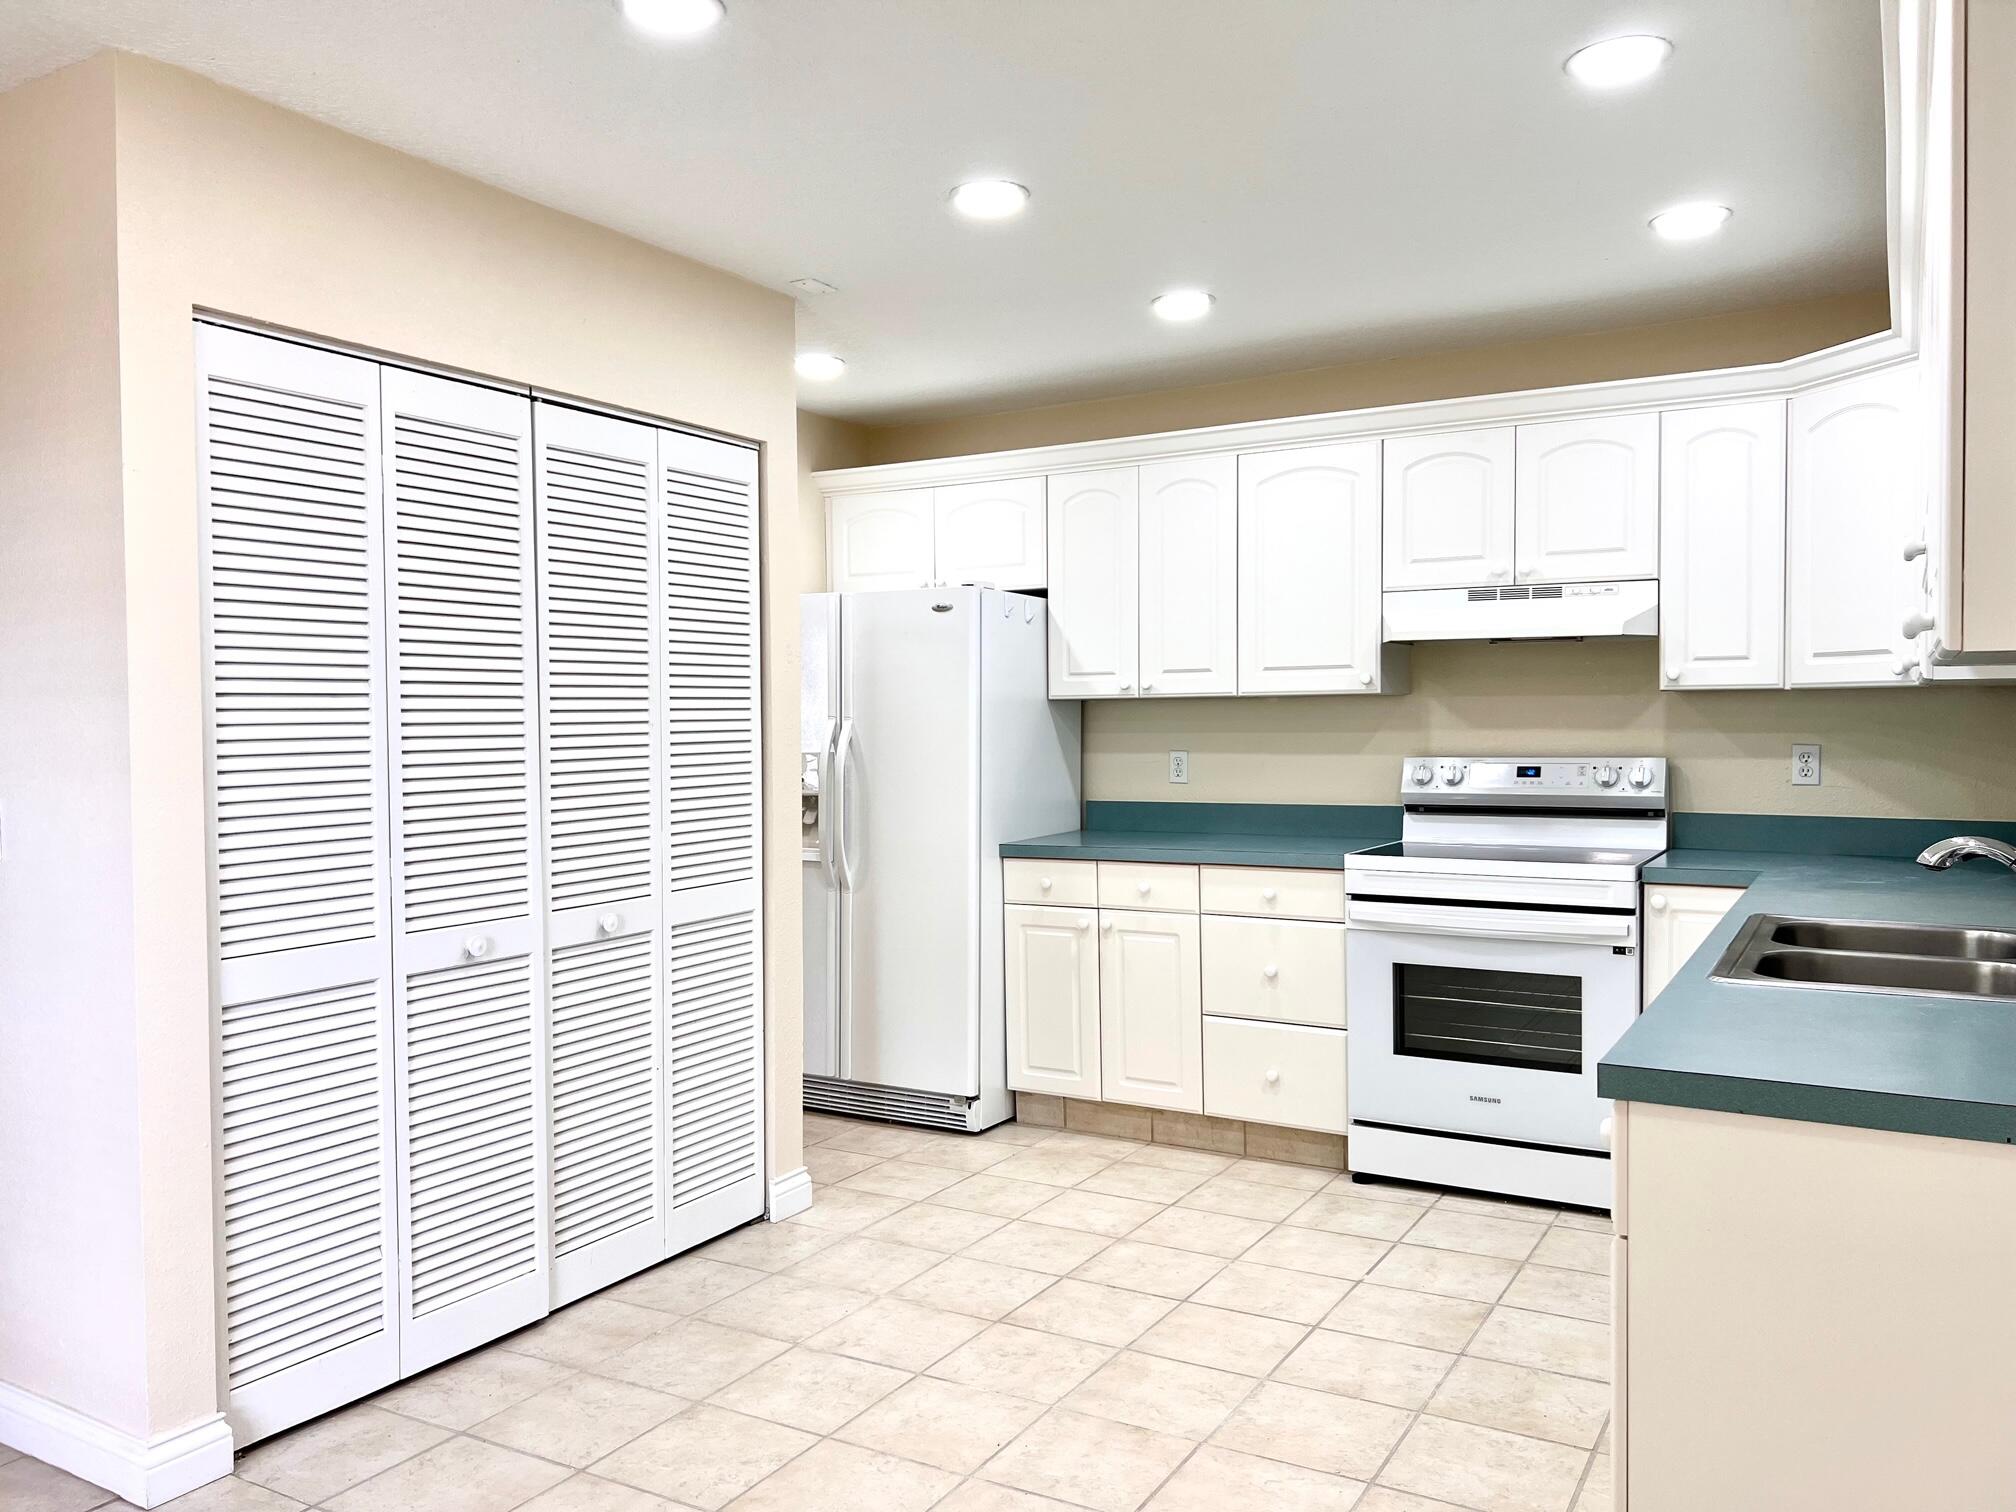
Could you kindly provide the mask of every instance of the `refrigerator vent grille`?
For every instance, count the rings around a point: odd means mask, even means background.
[[[865,1117],[965,1132],[976,1132],[970,1098],[905,1089],[884,1087],[807,1075],[804,1079],[803,1105],[810,1110],[846,1116]]]

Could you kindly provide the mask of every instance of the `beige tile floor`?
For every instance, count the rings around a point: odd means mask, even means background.
[[[469,1356],[251,1449],[230,1477],[171,1504],[178,1512],[680,1512],[1059,1512],[1238,1512],[1609,1512],[1608,1223],[1591,1215],[1410,1188],[1356,1185],[1329,1172],[1015,1125],[970,1138],[813,1116],[806,1120],[815,1205],[788,1223],[745,1227]],[[125,1505],[34,1460],[0,1453],[0,1506],[11,1512],[76,1512]]]

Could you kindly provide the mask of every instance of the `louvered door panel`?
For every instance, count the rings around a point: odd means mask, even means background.
[[[761,1214],[764,1204],[760,938],[760,779],[757,474],[752,449],[663,430],[658,445],[663,515],[664,720],[666,844],[665,1090],[669,1242],[675,1252]]]
[[[571,1301],[661,1259],[666,1252],[663,1188],[661,883],[659,633],[657,442],[653,428],[553,405],[537,405],[540,590],[549,892],[553,1305]]]
[[[378,368],[372,363],[204,324],[196,330],[200,413],[198,430],[219,1099],[220,1282],[230,1421],[242,1445],[386,1385],[398,1375],[393,1034],[381,573],[381,484]]]
[[[419,1370],[533,1321],[548,1309],[545,1167],[545,985],[536,755],[537,678],[529,398],[391,366],[383,370],[392,802],[400,1084],[402,1267],[401,1371]]]

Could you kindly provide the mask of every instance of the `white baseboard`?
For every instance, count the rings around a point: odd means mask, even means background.
[[[788,1218],[808,1210],[812,1203],[812,1182],[807,1168],[802,1167],[773,1179],[768,1190],[767,1218],[773,1222]]]
[[[137,1438],[21,1388],[0,1382],[0,1442],[101,1487],[142,1508],[152,1508],[232,1472],[234,1447],[231,1430],[221,1413],[151,1439]]]

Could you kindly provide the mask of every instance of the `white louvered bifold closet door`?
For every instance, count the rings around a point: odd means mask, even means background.
[[[657,742],[661,724],[656,647],[657,564],[656,435],[648,426],[541,402],[537,412],[542,697],[551,988],[551,1204],[554,1306],[573,1300],[662,1259],[666,1253],[663,1183],[661,866],[663,856]]]
[[[658,434],[663,612],[666,1024],[665,1083],[669,1249],[679,1251],[761,1214],[765,1206],[761,970],[759,637],[757,453],[748,447],[662,430]]]
[[[391,748],[390,763],[399,1089],[402,1374],[416,1372],[542,1317],[548,1309],[545,953],[537,778],[537,635],[529,397],[389,366],[382,369]]]
[[[376,364],[236,331],[198,325],[198,432],[219,1108],[220,1293],[230,1422],[242,1445],[388,1385],[398,1376],[393,1031],[382,607],[379,376]]]

